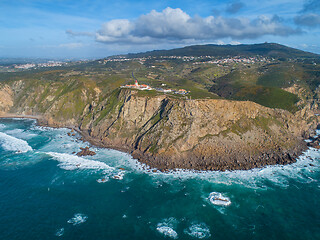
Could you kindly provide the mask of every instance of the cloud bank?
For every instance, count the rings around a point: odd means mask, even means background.
[[[169,42],[180,42],[184,40],[215,40],[225,38],[229,38],[237,40],[244,39],[254,39],[265,35],[284,36],[301,33],[301,30],[287,26],[280,22],[276,16],[271,18],[264,16],[260,16],[254,19],[250,19],[242,17],[236,18],[228,18],[220,16],[217,17],[211,16],[204,18],[198,16],[192,17],[180,9],[173,9],[169,7],[160,12],[153,10],[149,13],[141,16],[134,20],[122,19],[117,19],[109,21],[103,24],[100,30],[96,32],[95,37],[96,41],[106,43],[152,43],[164,41]]]
[[[298,25],[310,27],[315,27],[320,26],[320,15],[318,14],[313,13],[309,13],[307,14],[299,15],[294,18],[295,23]]]
[[[300,15],[297,15],[294,19],[295,24],[302,26],[310,27],[311,28],[320,26],[320,1],[318,0],[309,0],[308,2],[307,0],[303,6],[303,8],[300,12]]]

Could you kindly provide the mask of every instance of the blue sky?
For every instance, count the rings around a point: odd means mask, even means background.
[[[130,1],[126,0],[75,0],[0,0],[0,57],[81,58],[100,58],[115,54],[131,52],[137,52],[156,49],[166,49],[195,44],[204,44],[208,43],[227,44],[274,42],[312,52],[320,53],[320,44],[318,40],[320,36],[320,0],[274,0],[264,1],[258,0],[244,1],[186,0],[182,1],[168,0],[163,1],[145,0]]]

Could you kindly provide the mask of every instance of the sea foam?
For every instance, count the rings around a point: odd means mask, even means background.
[[[157,229],[157,231],[164,235],[172,238],[177,239],[178,235],[176,231],[171,228],[167,226],[158,226]]]
[[[85,215],[80,213],[76,213],[78,214],[75,214],[73,218],[69,219],[67,222],[75,226],[76,225],[82,224],[82,223],[86,222],[86,221],[88,217]]]
[[[114,168],[109,166],[103,162],[91,160],[76,156],[65,153],[48,152],[47,154],[51,156],[56,160],[60,162],[58,166],[63,169],[66,170],[86,169],[107,170],[113,170]]]
[[[177,220],[174,218],[167,218],[169,219],[164,219],[164,221],[160,223],[157,224],[157,231],[167,237],[174,238],[172,239],[177,239],[178,237],[178,236],[177,232],[173,229],[177,224]]]
[[[204,223],[193,223],[189,228],[184,230],[184,232],[192,237],[202,239],[211,237],[210,231],[208,226]]]
[[[63,236],[64,232],[64,228],[61,228],[57,230],[55,235],[58,237],[59,237]]]
[[[32,151],[32,147],[24,140],[8,135],[2,132],[0,132],[0,144],[3,149],[7,151],[13,151],[17,153]]]
[[[16,129],[5,131],[7,135],[13,136],[17,138],[28,139],[30,139],[37,136],[37,134],[31,133],[18,128]]]
[[[208,198],[211,203],[215,205],[224,206],[228,206],[232,203],[231,202],[229,198],[222,195],[221,193],[217,192],[211,192]]]

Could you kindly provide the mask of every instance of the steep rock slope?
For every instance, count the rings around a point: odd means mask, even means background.
[[[294,158],[305,146],[301,136],[308,135],[310,127],[316,123],[309,119],[309,123],[301,118],[292,114],[287,111],[267,108],[251,102],[246,102],[222,100],[177,100],[168,98],[164,96],[154,97],[138,97],[136,91],[124,90],[117,95],[119,104],[109,111],[108,117],[104,118],[97,123],[93,120],[86,124],[80,126],[81,130],[88,133],[91,137],[98,140],[102,145],[126,150],[132,152],[134,156],[149,165],[164,169],[171,168],[216,169],[222,170],[229,169],[245,169],[270,164],[294,162]]]
[[[0,113],[8,112],[13,105],[13,94],[12,90],[9,86],[5,84],[0,87]]]
[[[220,170],[233,169],[246,169],[271,164],[285,164],[295,161],[294,159],[306,146],[303,140],[303,136],[309,136],[311,132],[317,125],[318,118],[307,106],[303,111],[308,111],[307,118],[303,118],[301,112],[294,114],[284,110],[272,109],[247,101],[213,100],[181,100],[170,98],[164,95],[140,97],[137,90],[117,89],[106,95],[93,83],[57,83],[49,87],[49,83],[29,84],[27,82],[17,81],[8,85],[2,86],[0,91],[1,99],[6,98],[6,94],[10,94],[12,101],[2,107],[2,111],[18,114],[22,114],[42,116],[41,123],[46,123],[51,126],[77,127],[87,139],[97,145],[123,150],[129,152],[141,161],[153,167],[161,169],[183,168]]]

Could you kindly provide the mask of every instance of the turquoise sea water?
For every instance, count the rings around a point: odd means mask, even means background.
[[[98,153],[94,156],[78,157],[71,153],[89,144],[77,140],[78,135],[71,137],[66,134],[71,130],[38,127],[34,120],[18,119],[0,119],[0,240],[23,239],[179,239],[320,239],[320,151],[311,148],[294,164],[286,166],[277,166],[247,171],[194,173],[189,171],[182,171],[166,174],[144,170],[142,166],[128,155],[117,151],[98,148],[91,148]],[[218,202],[228,206],[214,204],[209,197],[213,193],[227,200]]]

